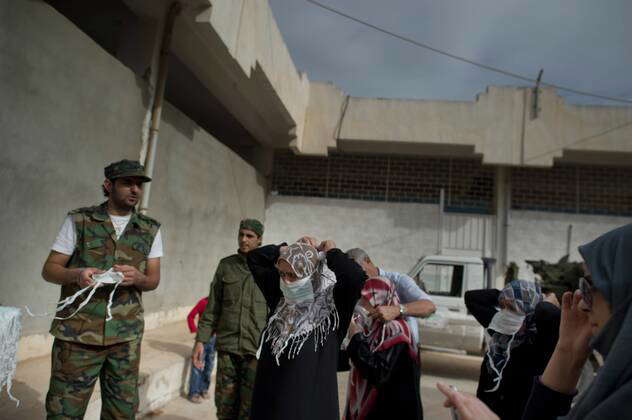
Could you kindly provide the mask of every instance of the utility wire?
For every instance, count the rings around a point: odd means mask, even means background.
[[[350,15],[314,0],[306,0],[307,2],[352,21],[373,29],[377,31],[405,42],[434,52],[475,66],[480,68],[507,76],[516,79],[536,84],[537,80],[520,74],[481,63],[447,52],[410,38],[403,36]],[[632,100],[621,98],[607,96],[578,90],[550,83],[541,82],[540,85],[549,87],[583,96],[587,96],[609,101],[632,104]]]
[[[605,130],[597,134],[582,138],[574,141],[561,147],[550,150],[530,157],[524,160],[523,164],[552,154],[575,145],[586,142],[586,141],[593,140],[610,133],[627,127],[632,126],[632,120],[627,122]]]

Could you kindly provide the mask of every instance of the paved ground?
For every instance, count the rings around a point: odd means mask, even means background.
[[[460,390],[475,393],[481,362],[481,358],[477,357],[436,352],[424,351],[422,355],[422,370],[421,391],[424,408],[424,419],[429,420],[451,420],[449,411],[442,406],[444,399],[436,388],[436,382],[443,382],[455,385]],[[201,404],[193,404],[183,397],[179,397],[172,401],[165,407],[150,414],[144,419],[174,420],[195,419],[216,419],[213,399],[205,401]],[[346,395],[347,373],[339,373],[339,395],[342,410]]]

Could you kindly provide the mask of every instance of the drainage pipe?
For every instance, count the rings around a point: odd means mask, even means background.
[[[177,2],[173,2],[169,8],[164,26],[158,68],[158,76],[151,115],[151,121],[149,131],[149,138],[147,144],[147,150],[144,163],[146,176],[151,178],[153,174],[155,161],[157,144],[165,89],[168,70],[168,61],[170,46],[175,19],[181,10],[181,5]],[[151,182],[145,184],[144,191],[139,211],[143,214],[147,213],[150,196],[151,188]]]

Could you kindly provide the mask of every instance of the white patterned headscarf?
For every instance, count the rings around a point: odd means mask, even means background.
[[[280,261],[284,261],[288,263],[294,272],[298,279],[303,279],[310,276],[315,272],[319,262],[319,252],[311,246],[305,243],[299,242],[288,246],[281,252],[277,262]]]
[[[488,348],[485,359],[488,372],[494,377],[495,386],[484,392],[494,392],[498,390],[502,380],[503,372],[509,361],[513,349],[533,338],[537,332],[534,316],[536,307],[543,299],[540,286],[534,282],[519,279],[512,281],[501,290],[498,299],[499,306],[505,306],[501,311],[510,311],[524,318],[518,331],[510,335],[494,330],[494,318],[485,331],[485,338]]]
[[[310,335],[314,333],[314,351],[318,351],[318,346],[322,346],[330,332],[338,328],[339,319],[334,300],[333,291],[336,280],[335,274],[327,267],[325,255],[306,243],[294,243],[283,250],[278,260],[288,262],[298,279],[310,278],[314,293],[314,299],[295,303],[287,302],[283,296],[269,320],[261,339],[261,346],[265,342],[270,343],[271,351],[278,365],[281,356],[286,349],[288,359],[294,358],[299,352]],[[257,357],[260,355],[260,347]]]

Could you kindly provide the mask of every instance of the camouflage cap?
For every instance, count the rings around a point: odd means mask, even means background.
[[[254,232],[259,236],[262,236],[264,231],[264,227],[262,223],[259,221],[255,219],[245,219],[240,222],[239,229],[246,229],[250,230]]]
[[[145,175],[145,169],[143,165],[141,165],[139,161],[135,161],[124,159],[120,161],[112,163],[104,168],[104,174],[106,178],[112,180],[123,177],[135,177],[142,178],[143,182],[150,182],[151,178]]]

